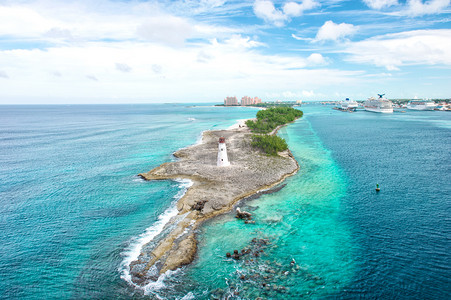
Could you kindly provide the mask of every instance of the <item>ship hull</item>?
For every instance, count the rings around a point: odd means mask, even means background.
[[[435,108],[435,106],[431,106],[419,105],[409,106],[409,104],[406,108],[410,110],[428,111],[434,110]]]
[[[366,111],[378,113],[393,113],[393,108],[382,108],[366,107],[364,105],[364,108]]]

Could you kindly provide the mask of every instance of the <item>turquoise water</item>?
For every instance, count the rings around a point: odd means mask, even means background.
[[[301,166],[300,172],[288,179],[280,191],[240,203],[240,207],[253,213],[255,224],[244,224],[229,213],[209,221],[198,231],[199,251],[194,263],[164,277],[158,282],[143,289],[136,289],[127,282],[127,263],[145,240],[151,237],[171,214],[174,202],[182,195],[188,183],[166,181],[144,182],[135,175],[173,159],[171,154],[178,149],[197,142],[203,130],[228,128],[238,119],[254,117],[257,109],[164,104],[159,105],[47,106],[0,106],[0,275],[0,297],[36,299],[49,298],[159,298],[166,299],[255,298],[259,296],[272,299],[325,298],[413,298],[450,299],[450,200],[449,176],[451,169],[451,114],[447,112],[412,112],[383,115],[359,111],[353,114],[336,111],[326,106],[303,106],[304,118],[280,131]],[[253,252],[238,261],[226,258],[225,252],[251,248]],[[377,195],[374,190],[376,182],[383,188]]]

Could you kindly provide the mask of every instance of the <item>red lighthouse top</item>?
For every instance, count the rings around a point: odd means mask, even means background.
[[[219,139],[219,143],[225,143],[225,138],[224,137],[220,137]]]

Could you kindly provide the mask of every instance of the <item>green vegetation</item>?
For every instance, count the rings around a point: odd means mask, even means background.
[[[262,110],[257,113],[257,121],[252,121],[250,120],[246,121],[246,125],[255,133],[262,133],[252,135],[252,140],[251,145],[254,147],[259,148],[268,155],[277,155],[277,153],[288,149],[287,143],[284,139],[274,135],[267,135],[280,125],[283,125],[293,121],[298,118],[302,117],[303,113],[302,111],[289,107],[276,107]]]
[[[302,117],[303,113],[302,111],[289,107],[277,107],[275,108],[271,108],[264,110],[259,111],[257,114],[257,121],[247,120],[246,125],[255,133],[268,133],[274,130],[277,126],[286,124],[293,121],[298,118]]]
[[[252,139],[251,146],[259,148],[269,155],[277,155],[278,152],[288,149],[288,147],[286,141],[278,136],[274,135],[252,135]]]

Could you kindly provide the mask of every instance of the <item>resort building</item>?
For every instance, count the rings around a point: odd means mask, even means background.
[[[235,96],[233,97],[226,97],[224,100],[224,105],[227,106],[236,106],[238,105],[238,101],[236,97]]]
[[[252,102],[254,102],[253,98],[246,96],[245,96],[241,98],[241,106],[251,105],[255,103]]]
[[[248,96],[245,96],[241,98],[241,102],[239,104],[236,96],[232,97],[226,97],[224,100],[224,105],[227,106],[235,106],[239,105],[243,106],[252,105],[258,104],[263,102],[262,101],[260,98],[256,97],[253,98]]]
[[[241,100],[241,106],[252,105],[253,105],[257,104],[262,103],[261,99],[257,97],[252,98],[247,96],[243,96]]]

